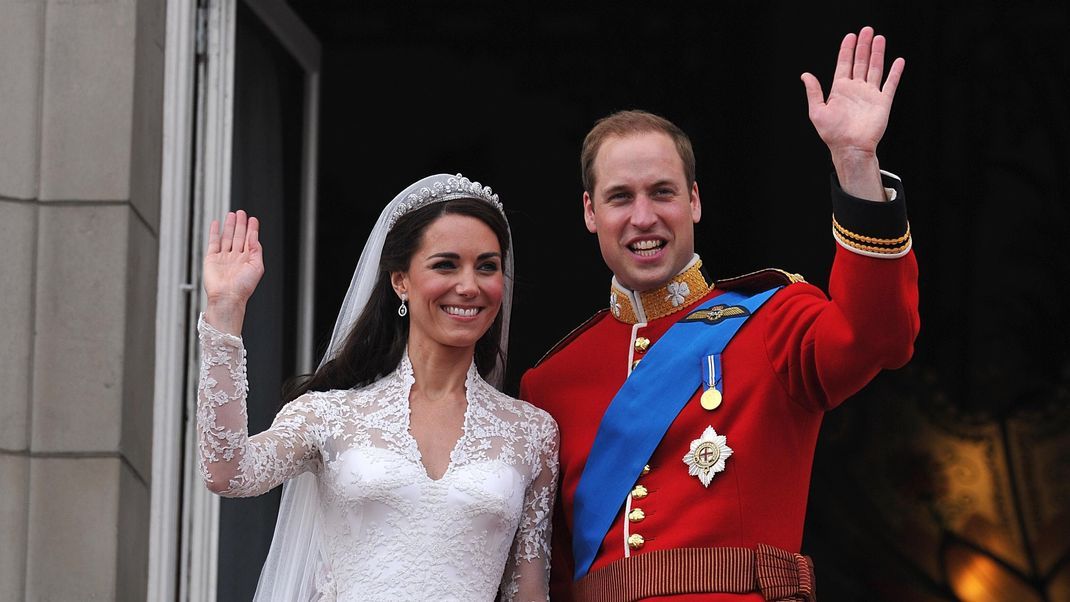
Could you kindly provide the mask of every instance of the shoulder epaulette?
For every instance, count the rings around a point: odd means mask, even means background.
[[[768,268],[743,275],[716,281],[714,287],[721,290],[762,291],[779,286],[784,286],[805,281],[802,275],[774,268]]]
[[[548,351],[543,356],[535,365],[536,368],[547,359],[570,343],[588,329],[605,314],[610,310],[605,308],[596,313],[584,322],[571,331]]]

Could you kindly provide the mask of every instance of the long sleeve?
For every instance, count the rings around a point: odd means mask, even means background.
[[[884,202],[865,201],[845,194],[833,180],[834,233],[838,246],[830,280],[829,300],[817,289],[808,285],[793,285],[776,295],[759,314],[765,323],[765,340],[767,354],[787,393],[798,402],[815,411],[830,409],[858,391],[882,369],[897,369],[909,360],[919,328],[918,306],[917,263],[911,249],[911,238],[906,218],[905,195],[898,178],[885,174],[891,200]]]
[[[563,488],[555,498],[553,505],[552,530],[550,540],[551,556],[549,583],[550,600],[567,602],[572,599],[571,592],[573,569],[570,528],[563,505],[564,501]],[[536,380],[533,368],[524,373],[520,385],[520,398],[534,403],[546,399],[542,390],[536,388]],[[564,470],[565,466],[560,466],[559,471]]]
[[[248,387],[246,372],[246,351],[240,338],[219,331],[206,322],[202,314],[198,324],[201,356],[197,414],[199,458],[202,476],[209,489],[226,497],[249,497],[265,493],[289,478],[316,467],[319,456],[311,434],[319,421],[306,395],[284,406],[268,431],[249,437],[246,402]]]
[[[516,601],[549,600],[550,549],[551,527],[558,480],[558,462],[559,436],[557,426],[546,414],[545,422],[542,426],[539,450],[531,482],[526,490],[521,518],[506,566],[501,588],[501,600],[509,602]]]

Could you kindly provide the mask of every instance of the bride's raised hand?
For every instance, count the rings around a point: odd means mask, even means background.
[[[258,240],[259,221],[249,217],[243,210],[226,214],[221,233],[219,222],[214,219],[210,227],[208,244],[204,260],[203,281],[208,303],[206,318],[216,328],[239,335],[246,305],[264,272],[262,248]]]

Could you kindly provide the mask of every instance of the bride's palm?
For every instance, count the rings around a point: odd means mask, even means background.
[[[218,221],[213,221],[210,228],[208,245],[204,260],[203,279],[205,291],[209,301],[234,301],[244,304],[252,294],[264,272],[262,248],[258,240],[259,221],[255,218],[248,218],[244,211],[229,213],[224,222],[221,233]]]

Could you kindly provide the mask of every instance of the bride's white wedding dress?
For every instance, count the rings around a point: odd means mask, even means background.
[[[429,477],[409,428],[409,392],[415,378],[407,354],[395,372],[362,389],[309,393],[284,406],[269,430],[251,437],[247,433],[245,351],[240,338],[213,329],[202,319],[199,325],[202,358],[198,399],[199,450],[203,477],[226,496],[256,496],[303,472],[315,473],[321,510],[323,566],[318,570],[316,598],[329,600],[493,600],[500,589],[503,600],[547,599],[550,521],[557,478],[557,426],[547,413],[497,391],[480,378],[473,363],[466,381],[467,404],[463,432],[451,454],[447,470],[438,481]]]

